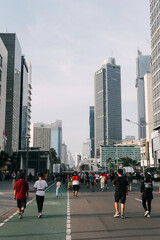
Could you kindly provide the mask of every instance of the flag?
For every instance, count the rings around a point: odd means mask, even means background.
[[[7,136],[5,132],[5,130],[3,130],[3,137],[2,141],[4,145],[6,144],[7,140]]]

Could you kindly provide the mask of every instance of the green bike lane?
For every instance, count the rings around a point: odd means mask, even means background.
[[[7,221],[4,225],[0,227],[0,239],[7,240],[26,240],[28,239],[37,240],[41,237],[46,240],[56,239],[57,240],[62,240],[66,239],[66,232],[67,210],[67,189],[66,184],[62,185],[62,197],[56,197],[56,184],[52,184],[46,191],[43,209],[43,214],[42,218],[38,219],[37,204],[34,198],[27,206],[24,213],[23,219],[19,219],[17,214]]]

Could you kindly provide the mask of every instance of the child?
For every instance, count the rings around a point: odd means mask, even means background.
[[[61,180],[59,178],[57,181],[56,187],[57,185],[56,192],[56,197],[58,197],[59,192],[62,198],[61,185]]]

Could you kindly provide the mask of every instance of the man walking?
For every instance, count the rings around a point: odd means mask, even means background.
[[[24,175],[25,177],[24,173],[20,173],[19,178],[19,179],[16,183],[14,189],[14,200],[18,199],[17,200],[17,205],[19,214],[19,218],[22,219],[23,217],[24,210],[26,207],[26,201],[28,198],[28,191],[29,189],[28,182],[24,180]]]
[[[121,218],[124,219],[124,211],[125,207],[126,195],[128,198],[128,182],[125,177],[121,176],[123,175],[123,171],[124,170],[120,169],[118,171],[118,176],[115,177],[113,184],[114,187],[115,185],[115,208],[116,212],[114,216],[116,218],[120,216],[119,209],[119,200],[121,204]]]

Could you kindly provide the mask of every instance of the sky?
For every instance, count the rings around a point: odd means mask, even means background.
[[[0,0],[0,32],[13,32],[17,34],[23,53],[27,59],[31,60],[32,68],[32,122],[39,122],[50,123],[58,120],[62,120],[63,130],[63,140],[74,156],[74,152],[82,152],[82,144],[89,136],[89,106],[94,105],[94,75],[106,58],[113,57],[116,59],[116,64],[121,65],[122,109],[122,124],[123,138],[127,135],[138,136],[138,126],[125,121],[126,117],[131,120],[137,122],[137,95],[135,86],[136,74],[136,66],[137,48],[145,55],[151,55],[150,38],[150,23],[149,0],[46,0]]]

